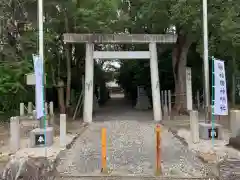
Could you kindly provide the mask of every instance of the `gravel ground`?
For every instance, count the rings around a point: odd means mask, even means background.
[[[112,176],[113,175],[154,175],[155,163],[155,134],[154,129],[156,125],[152,119],[151,112],[134,111],[131,107],[120,104],[123,109],[113,108],[113,104],[109,103],[107,107],[106,107],[96,116],[95,120],[74,144],[72,148],[63,153],[61,157],[57,168],[58,172],[64,175],[80,176],[87,175],[100,175],[101,165],[101,128],[105,127],[107,130],[107,158],[108,168]],[[200,160],[196,158],[195,154],[189,150],[167,130],[167,128],[162,127],[161,131],[162,143],[161,145],[162,149],[162,167],[163,175],[167,176],[190,177],[205,177],[208,173],[204,165]]]

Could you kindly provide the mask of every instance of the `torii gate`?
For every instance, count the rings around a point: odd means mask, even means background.
[[[155,121],[162,121],[162,114],[160,98],[159,74],[158,70],[157,43],[168,44],[172,44],[176,42],[178,36],[171,34],[75,34],[67,33],[63,35],[65,43],[86,43],[85,81],[84,100],[84,105],[83,120],[88,123],[92,122],[93,102],[93,87],[94,65],[94,59],[150,59],[151,83],[153,106],[153,116]],[[126,44],[149,43],[149,51],[94,51],[94,43],[119,43]]]

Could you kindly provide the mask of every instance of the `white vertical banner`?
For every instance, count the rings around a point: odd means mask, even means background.
[[[224,61],[214,59],[214,96],[215,94],[214,101],[214,114],[217,115],[228,115],[228,103],[227,94],[226,83],[225,68]]]
[[[43,60],[41,59],[39,55],[33,55],[34,66],[35,76],[35,83],[36,81],[35,88],[35,101],[36,107],[37,119],[39,119],[44,116],[44,112],[43,97]]]
[[[192,94],[192,80],[191,69],[190,67],[186,67],[186,96],[187,106],[187,110],[191,110],[193,109]]]

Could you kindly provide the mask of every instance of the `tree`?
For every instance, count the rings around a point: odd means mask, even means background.
[[[34,31],[30,33],[25,32],[26,27],[22,21],[25,17],[25,10],[23,6],[19,6],[22,2],[8,1],[3,0],[0,6],[1,11],[0,18],[1,21],[0,26],[1,30],[0,37],[1,46],[0,53],[0,84],[1,82],[0,91],[1,97],[0,108],[3,112],[8,111],[15,109],[18,109],[19,101],[30,99],[32,97],[30,91],[27,95],[25,85],[25,74],[30,72],[32,70],[32,66],[29,57],[31,57],[30,51],[34,49],[35,45],[33,40],[36,36]],[[26,3],[29,1],[25,1]]]
[[[185,108],[185,99],[182,95],[186,92],[185,85],[185,69],[187,65],[191,65],[193,69],[193,82],[202,82],[202,79],[200,67],[202,63],[202,5],[200,1],[185,1],[173,0],[169,1],[145,0],[134,1],[132,0],[124,0],[120,1],[116,0],[103,1],[99,0],[59,0],[44,1],[44,8],[45,20],[44,24],[45,60],[45,70],[47,74],[47,88],[57,88],[60,111],[63,113],[70,108],[71,88],[81,92],[81,78],[84,73],[85,49],[84,44],[64,44],[62,34],[66,32],[78,33],[175,33],[179,36],[173,47],[165,46],[158,46],[159,68],[161,83],[161,87],[166,87],[170,89],[175,89],[176,98],[175,101],[175,106],[178,111]],[[1,41],[2,47],[1,54],[0,77],[1,86],[0,87],[0,106],[3,111],[16,108],[20,101],[27,101],[28,98],[34,98],[34,96],[29,97],[26,91],[28,88],[25,84],[24,75],[33,71],[32,54],[38,53],[37,16],[37,0],[15,0],[9,1],[3,0],[0,6],[1,28]],[[223,59],[230,59],[227,63],[232,63],[232,59],[238,55],[239,43],[239,17],[240,3],[234,1],[219,0],[215,1],[209,1],[208,6],[209,28],[209,55],[213,55]],[[96,63],[94,72],[99,74],[95,80],[97,84],[106,81],[108,77],[114,77],[118,74],[119,82],[125,90],[133,95],[136,91],[136,86],[144,84],[146,87],[150,87],[150,82],[149,61],[123,61],[117,73],[112,71],[105,73],[102,69],[103,65]],[[144,50],[148,47],[145,45],[103,45],[99,44],[94,48],[102,50],[108,48],[116,50]],[[11,102],[5,103],[6,99],[14,98],[13,93],[20,94],[18,99],[13,103]],[[174,79],[174,88],[170,83]],[[149,97],[152,91],[148,88]],[[236,62],[238,66],[232,66],[239,68],[239,62]],[[173,76],[169,72],[173,70]],[[171,63],[168,58],[172,58]],[[167,76],[170,80],[165,80]]]
[[[83,45],[73,45],[69,44],[65,45],[62,38],[62,34],[66,32],[79,33],[97,32],[102,33],[107,32],[111,32],[111,27],[118,20],[116,8],[117,4],[115,0],[107,1],[95,1],[91,0],[85,1],[74,0],[68,1],[62,1],[51,0],[47,1],[44,1],[44,10],[45,20],[44,24],[45,60],[45,71],[47,74],[47,88],[55,87],[58,89],[60,109],[61,112],[65,112],[66,107],[68,109],[70,105],[70,89],[76,85],[74,84],[81,84],[81,79],[78,74],[72,82],[72,76],[77,73],[84,74],[84,67],[85,51]],[[27,89],[23,78],[25,74],[33,71],[32,54],[38,52],[37,21],[37,0],[13,0],[11,1],[4,1],[1,5],[2,12],[1,17],[4,17],[4,22],[8,22],[7,27],[1,25],[1,29],[6,31],[2,32],[2,37],[1,39],[5,41],[2,53],[4,57],[4,72],[2,69],[0,76],[0,82],[2,82],[2,88],[7,97],[9,96],[6,93],[10,84],[10,78],[17,79],[15,85],[23,89]],[[16,70],[21,71],[18,73],[14,72],[17,77],[21,77],[21,82],[18,78],[13,78],[10,74],[13,70],[12,66],[16,66]],[[64,90],[66,93],[66,100],[64,97]],[[20,30],[20,25],[24,27],[24,28]],[[11,83],[11,87],[14,87]],[[26,99],[22,99],[24,102]]]
[[[171,27],[175,27],[175,32],[178,36],[177,41],[172,50],[172,62],[175,85],[175,108],[179,111],[185,110],[186,106],[186,99],[183,95],[186,91],[185,73],[187,64],[192,65],[192,68],[197,68],[200,75],[202,71],[201,68],[202,60],[198,58],[195,60],[188,59],[189,50],[199,53],[201,59],[202,55],[202,3],[199,1],[182,1],[175,0],[171,1],[127,1],[128,7],[125,13],[129,14],[131,22],[130,29],[129,31],[135,33],[168,33]],[[239,19],[238,15],[239,9],[239,3],[231,1],[218,0],[220,1],[211,1],[208,3],[209,35],[209,55],[212,55],[226,58],[228,54],[231,58],[235,53],[238,47],[239,26],[238,23]],[[202,76],[195,76],[193,70],[193,76],[198,79],[199,83],[203,81]],[[159,51],[158,56],[161,56],[161,52],[169,50],[167,48]],[[201,62],[196,62],[196,60],[201,60]],[[196,47],[199,51],[195,51]],[[197,66],[193,67],[195,63]],[[224,8],[224,11],[220,10]],[[141,70],[141,67],[137,68]]]

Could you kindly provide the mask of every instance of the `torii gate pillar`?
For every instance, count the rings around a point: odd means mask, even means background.
[[[160,98],[160,88],[159,77],[158,66],[157,49],[156,44],[155,42],[151,42],[149,43],[150,59],[150,63],[151,81],[152,96],[153,110],[153,116],[155,121],[158,121],[162,120],[162,112]]]
[[[94,68],[94,61],[93,57],[94,45],[93,43],[86,43],[86,47],[85,66],[85,80],[84,101],[83,118],[84,122],[86,122],[91,123],[92,121],[93,103],[93,86]]]

